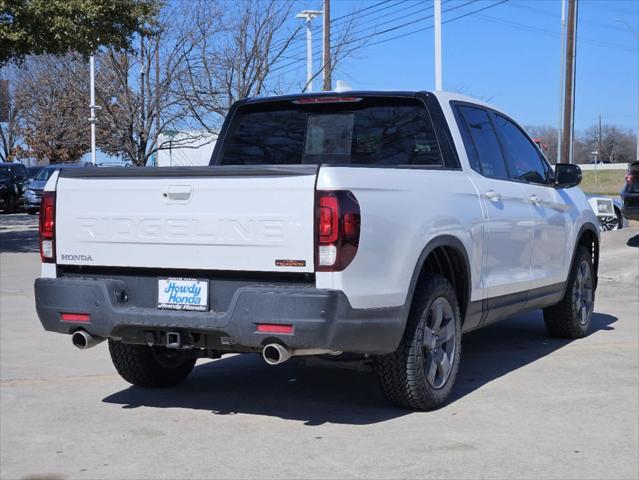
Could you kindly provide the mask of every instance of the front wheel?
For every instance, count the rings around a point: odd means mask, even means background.
[[[420,282],[412,305],[404,335],[397,350],[393,353],[377,357],[377,370],[383,392],[389,400],[398,406],[411,409],[426,410],[434,409],[443,405],[452,391],[459,367],[461,348],[461,316],[455,292],[449,281],[440,275],[432,275]]]
[[[613,215],[615,216],[601,217],[599,220],[602,233],[603,232],[612,231],[617,230],[621,228],[622,223],[618,215]]]
[[[590,252],[583,246],[579,245],[566,287],[564,296],[560,302],[553,306],[544,309],[544,321],[548,332],[553,336],[572,339],[581,338],[587,335],[589,330],[594,307],[595,291],[595,275]]]
[[[163,347],[151,347],[143,345],[126,344],[109,338],[108,343],[113,364],[122,378],[132,384],[142,387],[170,387],[182,382],[190,373],[194,367],[196,359],[183,351],[170,349]]]

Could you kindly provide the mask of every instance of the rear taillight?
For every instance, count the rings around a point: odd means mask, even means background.
[[[317,195],[316,230],[316,257],[315,261],[316,271],[342,271],[351,263],[357,252],[360,234],[360,209],[356,198],[351,191],[318,191]]]
[[[44,192],[41,202],[39,222],[40,251],[41,257],[43,263],[55,263],[55,192]]]

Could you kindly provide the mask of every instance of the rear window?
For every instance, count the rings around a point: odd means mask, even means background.
[[[363,165],[405,165],[442,166],[442,158],[437,140],[426,108],[422,102],[413,98],[390,98],[366,97],[344,102],[309,104],[297,104],[292,101],[280,102],[271,102],[240,107],[232,120],[217,163],[223,165],[354,164]]]
[[[56,170],[55,168],[46,168],[42,170],[41,170],[35,178],[34,180],[39,181],[47,181]]]

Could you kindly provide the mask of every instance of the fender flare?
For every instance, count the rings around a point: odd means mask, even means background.
[[[585,222],[580,228],[576,236],[571,259],[568,275],[564,284],[562,299],[565,294],[568,287],[568,280],[573,269],[576,255],[580,240],[584,233],[588,231],[592,233],[596,239],[595,246],[596,249],[593,256],[593,262],[595,286],[595,290],[598,283],[598,274],[599,252],[600,237],[599,230],[592,222]]]
[[[464,304],[461,304],[462,299],[458,299],[462,315],[462,323],[465,315],[468,311],[470,304],[471,288],[472,284],[471,275],[470,263],[467,251],[463,243],[459,238],[452,235],[440,235],[430,240],[423,249],[418,258],[412,275],[402,313],[402,332],[405,330],[413,299],[418,280],[425,262],[429,254],[439,247],[450,247],[462,254],[466,277],[465,287],[466,297]]]

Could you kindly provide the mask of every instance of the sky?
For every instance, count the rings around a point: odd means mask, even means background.
[[[557,126],[559,117],[561,29],[561,0],[475,0],[442,0],[442,8],[444,24],[442,28],[443,90],[456,91],[485,100],[503,109],[522,124]],[[575,128],[579,131],[596,124],[600,114],[603,121],[636,131],[639,81],[639,0],[578,0],[578,28],[575,115]],[[383,0],[331,0],[331,15],[333,19],[370,6],[359,14],[359,25],[354,26],[355,37],[361,37],[409,22],[416,23],[372,37],[337,69],[332,81],[345,80],[353,89],[414,90],[434,90],[434,34],[432,28],[392,40],[387,39],[432,26],[432,0],[410,1],[390,0],[376,7]],[[292,80],[302,81],[305,77],[305,62],[299,62],[285,73]],[[314,35],[314,52],[319,55],[321,48],[321,30]],[[321,9],[321,0],[300,3],[303,8]],[[300,40],[298,56],[305,57],[304,42]],[[322,18],[316,18],[313,24],[319,28]],[[314,82],[316,91],[321,85],[319,79]],[[343,20],[335,20],[335,30]]]

